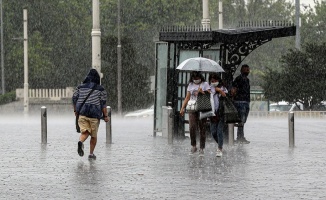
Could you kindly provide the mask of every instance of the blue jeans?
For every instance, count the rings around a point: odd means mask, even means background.
[[[224,132],[223,134],[224,122],[224,117],[223,117],[221,118],[220,118],[218,122],[214,121],[211,121],[210,126],[210,131],[214,139],[218,144],[218,148],[221,149],[223,149],[223,140]]]
[[[237,139],[244,139],[244,124],[246,123],[250,108],[249,103],[250,102],[245,102],[241,101],[243,102],[235,102],[234,104],[237,109],[240,116],[242,122],[240,126],[238,127],[237,132]]]

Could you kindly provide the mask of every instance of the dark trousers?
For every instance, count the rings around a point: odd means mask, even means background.
[[[246,123],[250,108],[249,102],[239,102],[241,103],[235,102],[235,107],[236,107],[238,111],[242,122],[240,126],[238,127],[237,134],[237,139],[243,139],[244,137],[244,124]]]
[[[199,127],[200,137],[200,148],[203,149],[205,148],[206,134],[205,126],[206,120],[206,118],[205,118],[201,120],[199,118],[199,112],[193,112],[189,113],[189,127],[191,143],[192,146],[196,146],[196,133]]]

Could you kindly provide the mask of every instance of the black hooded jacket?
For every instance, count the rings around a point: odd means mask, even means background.
[[[100,119],[102,116],[102,109],[106,107],[106,104],[107,94],[105,90],[100,84],[100,77],[96,69],[91,69],[87,75],[85,79],[81,85],[77,86],[74,92],[72,99],[72,101],[76,108],[76,112],[80,115],[86,116],[87,117]],[[81,105],[84,100],[87,96],[92,90],[94,87],[94,90],[88,98],[83,106],[81,108]]]

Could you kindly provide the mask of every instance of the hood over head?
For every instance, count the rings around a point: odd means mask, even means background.
[[[89,73],[88,74],[83,82],[84,83],[92,82],[98,84],[100,84],[100,78],[99,74],[96,69],[90,69]]]

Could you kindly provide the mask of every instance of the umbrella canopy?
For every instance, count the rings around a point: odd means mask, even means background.
[[[190,58],[182,62],[176,69],[186,71],[194,71],[211,72],[224,72],[223,68],[215,61],[213,60],[201,57],[197,57],[193,58]]]

